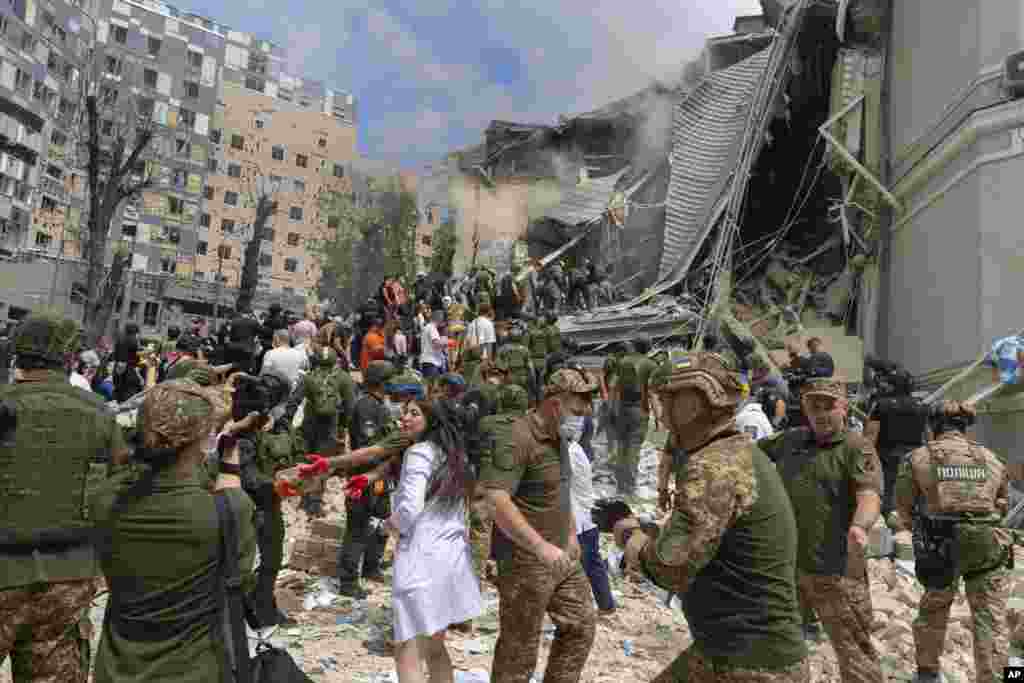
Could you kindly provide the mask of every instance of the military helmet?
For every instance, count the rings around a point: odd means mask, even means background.
[[[696,389],[705,395],[714,408],[728,408],[737,406],[743,399],[746,382],[740,372],[737,363],[727,354],[704,352],[689,353],[673,351],[651,376],[651,386],[658,393],[669,394],[690,388]]]
[[[332,368],[336,366],[338,358],[337,352],[333,349],[327,346],[323,346],[309,354],[310,362],[313,367],[320,368]]]
[[[13,340],[13,349],[17,355],[38,359],[53,365],[63,365],[66,355],[77,353],[80,349],[81,329],[77,323],[54,312],[32,313],[22,321],[15,330]]]
[[[395,373],[395,369],[393,364],[387,361],[373,361],[368,366],[364,376],[365,382],[370,385],[385,385]]]
[[[522,412],[527,410],[529,406],[529,397],[527,391],[522,387],[518,385],[503,385],[499,393],[497,401],[497,409],[499,413]]]

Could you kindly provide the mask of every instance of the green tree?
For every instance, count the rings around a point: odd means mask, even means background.
[[[454,221],[447,217],[433,234],[432,249],[430,264],[431,272],[443,273],[449,277],[453,275],[453,263],[458,243],[458,238]]]
[[[317,260],[322,273],[318,288],[320,297],[351,306],[374,294],[386,276],[403,277],[408,285],[416,271],[414,243],[418,217],[416,196],[402,187],[397,177],[374,178],[354,176],[352,193],[331,192],[321,197],[321,209],[328,218],[328,228],[315,238],[307,241],[307,247]]]

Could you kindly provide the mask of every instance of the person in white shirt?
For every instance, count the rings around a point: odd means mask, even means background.
[[[480,347],[483,359],[492,359],[494,355],[494,348],[497,342],[495,330],[493,323],[494,311],[490,304],[486,303],[480,304],[478,317],[471,322],[467,329],[464,343],[466,350]]]
[[[315,324],[307,319],[294,324],[291,331],[292,340],[295,348],[301,351],[307,356],[311,350],[312,339],[316,336],[318,330]]]
[[[422,350],[420,358],[421,367],[420,371],[428,381],[440,376],[444,371],[447,349],[447,341],[440,333],[439,329],[444,321],[444,311],[437,310],[432,313],[431,322],[424,327]]]
[[[606,563],[599,553],[599,530],[593,520],[591,511],[596,498],[593,486],[593,476],[591,462],[579,442],[584,430],[585,418],[579,417],[562,426],[560,435],[564,447],[568,448],[569,461],[571,465],[571,505],[574,516],[577,536],[581,550],[581,561],[589,580],[600,614],[607,615],[615,611],[616,605],[611,592]]]
[[[100,363],[99,356],[95,351],[88,350],[80,353],[78,365],[72,372],[69,378],[69,382],[74,386],[91,393],[93,391],[91,383],[99,367]]]
[[[392,342],[395,354],[399,356],[406,356],[408,353],[408,346],[407,339],[401,327],[397,327],[392,338]]]
[[[309,368],[308,354],[299,348],[291,348],[290,343],[289,332],[285,329],[281,329],[274,332],[273,339],[273,348],[264,355],[261,371],[260,375],[276,374],[287,379],[292,389],[296,387],[300,376]]]
[[[774,432],[771,422],[765,413],[759,396],[757,400],[752,400],[741,407],[736,416],[736,424],[739,431],[750,434],[755,441],[772,436]]]

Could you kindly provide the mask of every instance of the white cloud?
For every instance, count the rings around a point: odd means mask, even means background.
[[[588,111],[642,89],[654,79],[675,81],[685,63],[699,53],[708,37],[730,32],[735,15],[761,13],[757,0],[650,0],[639,5],[618,0],[520,0],[514,4],[496,0],[474,0],[488,24],[485,30],[463,37],[455,14],[447,34],[417,33],[373,0],[367,0],[373,6],[366,11],[367,68],[398,75],[396,83],[376,82],[374,87],[391,87],[418,94],[411,99],[417,102],[431,101],[431,95],[445,95],[454,102],[453,112],[438,111],[437,104],[413,110],[390,111],[367,122],[364,148],[371,157],[421,160],[441,158],[451,148],[479,143],[482,131],[493,118],[552,124],[559,115]],[[468,60],[462,64],[441,58],[438,52],[454,39],[469,45],[489,45],[516,49],[522,62],[524,83],[505,85],[488,82],[480,65]],[[409,9],[414,16],[441,17],[455,10],[454,0],[433,0]],[[532,98],[521,95],[525,89],[532,90]],[[428,30],[414,21],[413,27]]]

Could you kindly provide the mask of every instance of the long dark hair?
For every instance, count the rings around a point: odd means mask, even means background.
[[[469,476],[468,460],[465,448],[464,435],[465,431],[461,412],[454,402],[443,400],[417,400],[413,402],[423,411],[427,427],[418,442],[430,442],[436,445],[441,452],[441,457],[436,463],[428,481],[427,494],[428,500],[437,499],[442,506],[453,506],[465,499]]]

